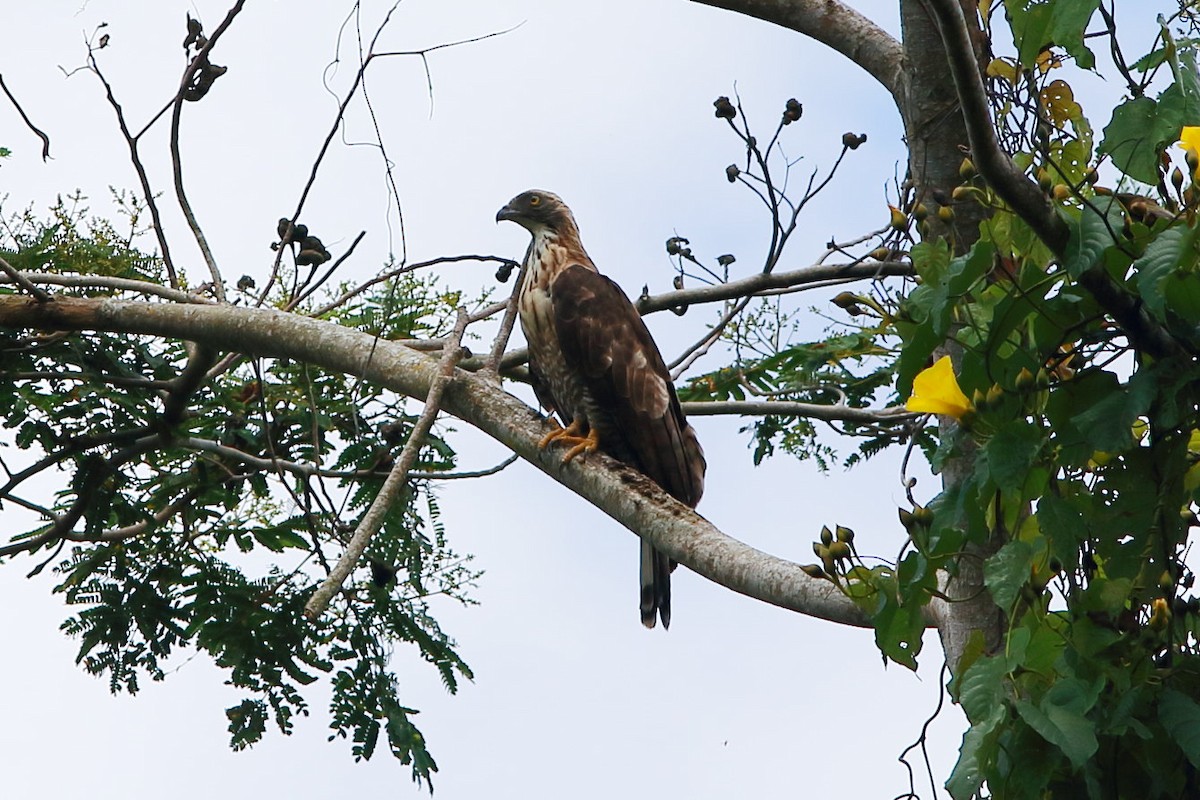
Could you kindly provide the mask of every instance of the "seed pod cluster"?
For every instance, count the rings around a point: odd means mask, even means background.
[[[801,118],[803,111],[802,105],[794,98],[791,98],[786,101],[785,108],[782,115],[782,124],[787,125],[797,121]]]
[[[289,244],[296,245],[299,250],[295,257],[297,265],[304,266],[315,266],[331,260],[331,255],[318,237],[310,234],[307,226],[301,223],[293,223],[286,218],[281,218],[277,225],[277,233],[281,240],[273,245],[273,249]]]

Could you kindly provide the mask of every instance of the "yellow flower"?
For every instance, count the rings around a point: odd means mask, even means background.
[[[1188,163],[1193,173],[1194,178],[1200,179],[1200,126],[1186,126],[1181,130],[1179,145],[1188,152]]]
[[[963,415],[972,409],[972,405],[960,388],[955,377],[949,356],[944,356],[932,366],[922,371],[914,378],[912,394],[906,403],[906,407],[909,411],[935,413],[961,419]]]

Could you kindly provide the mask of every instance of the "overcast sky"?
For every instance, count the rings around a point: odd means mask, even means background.
[[[940,650],[930,636],[920,677],[882,662],[869,633],[815,621],[743,598],[680,569],[675,573],[672,630],[645,631],[637,621],[637,541],[627,531],[535,470],[519,464],[491,479],[445,485],[440,494],[452,545],[486,571],[471,609],[445,604],[437,612],[478,677],[449,697],[432,669],[403,648],[395,655],[403,702],[414,708],[439,767],[437,797],[708,798],[807,796],[893,797],[909,787],[898,757],[937,705]],[[409,50],[521,26],[501,37],[432,54],[433,107],[418,58],[396,58],[373,67],[368,84],[400,188],[410,259],[471,252],[520,257],[528,237],[518,226],[493,224],[497,208],[530,186],[555,190],[574,208],[590,255],[629,292],[669,289],[672,271],[662,242],[682,234],[702,258],[733,252],[748,275],[762,257],[769,223],[749,192],[725,182],[724,167],[740,157],[737,141],[713,115],[712,99],[736,91],[762,134],[768,134],[789,96],[801,100],[806,114],[784,140],[800,180],[832,163],[845,130],[870,136],[809,214],[783,269],[810,264],[831,237],[849,237],[886,222],[885,185],[904,170],[899,127],[890,98],[849,62],[794,33],[680,0],[606,0],[602,2],[410,0],[399,7],[382,49]],[[167,681],[118,698],[72,663],[76,645],[56,629],[67,613],[47,577],[23,580],[32,562],[17,559],[0,578],[0,686],[0,792],[9,797],[210,797],[421,796],[405,768],[381,751],[370,764],[354,764],[344,742],[329,743],[321,698],[290,738],[272,732],[250,753],[229,753],[223,709],[242,699],[202,657],[178,661]],[[350,2],[250,2],[212,58],[229,69],[204,102],[184,108],[185,182],[226,276],[266,276],[276,219],[290,213],[336,106],[323,87]],[[81,189],[98,213],[109,213],[108,187],[134,188],[135,177],[98,81],[87,72],[63,75],[84,62],[84,36],[106,21],[111,43],[98,57],[137,128],[171,96],[181,69],[185,11],[213,29],[227,11],[224,2],[0,1],[0,73],[53,143],[53,161],[42,164],[37,143],[6,104],[0,103],[0,143],[16,152],[0,169],[4,212],[46,207],[57,194]],[[898,457],[883,457],[849,474],[781,456],[755,469],[738,418],[694,420],[709,459],[707,490],[699,511],[728,533],[777,555],[806,563],[821,525],[846,524],[858,531],[860,550],[890,557],[900,545]],[[369,277],[401,244],[376,147],[335,145],[303,217],[336,253],[363,229],[368,235],[343,276]],[[697,308],[684,317],[656,314],[649,323],[669,357],[701,334],[711,315]],[[958,710],[946,709],[930,733],[930,752],[939,783],[949,775],[964,725]],[[506,455],[498,445],[469,436],[461,442],[463,468],[488,466]],[[143,145],[156,187],[170,195],[163,128]],[[494,284],[492,267],[464,264],[446,270],[446,281],[473,290]],[[204,271],[174,213],[168,225],[180,259],[198,283]],[[895,33],[895,4],[863,1],[856,6]],[[369,143],[372,131],[360,105],[352,112],[345,140]],[[346,39],[331,81],[341,92],[355,69]],[[370,20],[378,20],[387,5],[365,2]],[[937,485],[926,478],[916,492],[928,499]],[[814,315],[806,335],[818,336],[824,322]]]

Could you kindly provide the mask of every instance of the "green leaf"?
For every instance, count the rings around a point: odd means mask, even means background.
[[[1178,690],[1168,688],[1163,691],[1158,702],[1158,716],[1160,721],[1194,767],[1200,769],[1200,705]]]
[[[1037,515],[1039,528],[1049,540],[1051,555],[1057,558],[1067,572],[1071,572],[1079,567],[1079,545],[1088,538],[1088,532],[1081,511],[1066,499],[1056,494],[1048,493],[1038,500]]]
[[[1100,263],[1102,255],[1116,243],[1114,237],[1124,226],[1124,215],[1120,205],[1114,197],[1098,197],[1094,203],[1085,206],[1078,221],[1073,223],[1065,257],[1065,265],[1070,276],[1077,279],[1084,272]]]
[[[1196,125],[1200,120],[1200,76],[1197,72],[1196,55],[1192,50],[1180,50],[1176,72],[1176,82],[1161,93],[1158,99],[1158,115],[1178,127],[1167,140],[1168,142],[1178,138],[1178,130],[1185,126]]]
[[[988,715],[972,726],[964,736],[959,758],[945,786],[955,800],[969,800],[974,797],[984,780],[985,772],[997,756],[998,750],[997,744],[1002,723],[1006,717],[1006,711],[1003,705],[993,705]]]
[[[1022,586],[1029,580],[1034,550],[1033,545],[1021,540],[1007,542],[996,554],[988,558],[984,566],[984,575],[985,583],[997,605],[1003,609],[1012,609]]]
[[[1019,419],[1006,422],[987,443],[984,452],[991,480],[1002,490],[1008,491],[1020,489],[1023,485],[1028,471],[1040,452],[1044,439],[1041,430],[1026,420]]]
[[[1009,15],[1015,44],[1017,45],[1020,62],[1027,69],[1034,67],[1038,55],[1048,45],[1055,44],[1061,46],[1083,69],[1092,69],[1094,65],[1094,56],[1084,43],[1084,32],[1092,16],[1099,6],[1099,0],[1058,0],[1051,2],[1032,0],[1005,0],[1005,8]]]
[[[1035,706],[1029,700],[1019,699],[1016,703],[1016,709],[1023,720],[1049,742],[1059,747],[1076,768],[1080,767],[1095,753],[1099,746],[1095,733],[1095,724],[1085,716],[1086,711],[1094,704],[1097,691],[1079,679],[1071,678],[1058,681],[1046,694],[1039,705]]]
[[[916,656],[920,653],[925,626],[923,606],[913,603],[901,605],[894,602],[887,602],[874,616],[876,642],[882,653],[896,663],[913,670],[917,667]]]
[[[904,399],[911,395],[913,377],[923,368],[936,347],[942,344],[950,330],[954,308],[974,285],[991,269],[996,249],[990,242],[978,241],[968,254],[957,257],[945,265],[944,259],[948,252],[944,243],[939,247],[927,247],[919,253],[914,247],[914,264],[919,274],[928,275],[927,282],[912,293],[906,302],[906,308],[918,324],[900,328],[906,342],[900,356],[897,378],[897,394]]]
[[[1176,271],[1167,276],[1161,285],[1162,296],[1167,310],[1188,323],[1195,324],[1200,321],[1200,273]],[[1187,333],[1195,334],[1194,330]]]
[[[1001,656],[988,656],[977,659],[957,681],[958,687],[958,700],[969,719],[977,722],[986,718],[999,705],[1003,704],[1006,691],[1005,681],[1008,670],[1005,658]]]
[[[1133,445],[1132,426],[1135,420],[1149,408],[1157,390],[1154,378],[1148,370],[1142,369],[1123,387],[1113,386],[1093,404],[1075,416],[1071,421],[1074,426],[1083,432],[1095,450],[1119,454]]]
[[[1180,224],[1163,232],[1148,245],[1143,255],[1134,262],[1133,266],[1138,292],[1147,308],[1161,320],[1164,316],[1165,299],[1163,294],[1162,285],[1166,278],[1179,267],[1184,252],[1192,247],[1196,231]]]
[[[1200,77],[1197,73],[1195,53],[1190,50],[1180,50],[1176,72],[1176,81],[1160,94],[1157,101],[1144,96],[1131,99],[1117,107],[1109,124],[1104,130],[1104,138],[1099,150],[1110,155],[1115,165],[1130,177],[1147,184],[1154,184],[1158,178],[1158,156],[1165,146],[1177,140],[1183,127],[1200,124]]]
[[[1164,145],[1177,139],[1183,124],[1160,115],[1157,102],[1151,98],[1143,96],[1126,101],[1115,108],[1110,122],[1103,130],[1104,137],[1099,148],[1100,154],[1108,154],[1119,169],[1130,177],[1143,183],[1154,184],[1157,180],[1158,154]]]

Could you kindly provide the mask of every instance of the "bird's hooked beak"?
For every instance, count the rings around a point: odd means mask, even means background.
[[[518,216],[518,212],[509,205],[505,204],[497,213],[495,218],[497,223],[501,221],[515,221]]]

